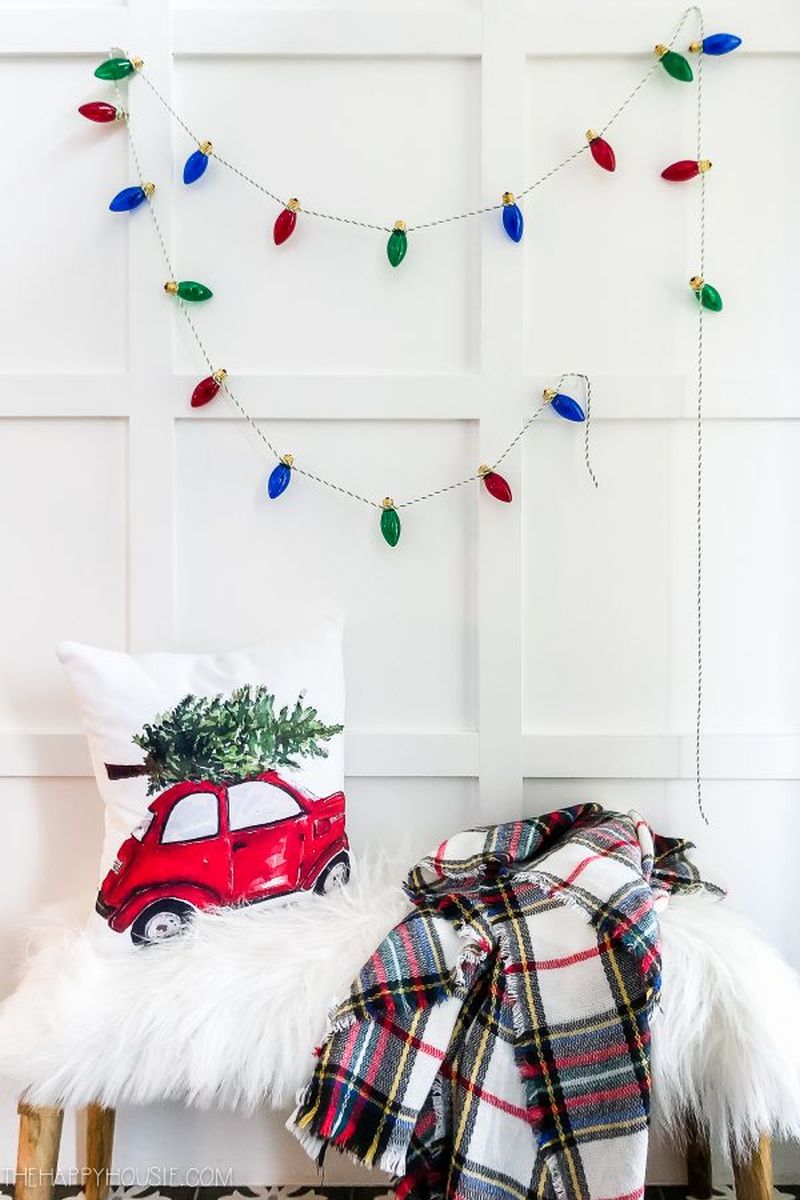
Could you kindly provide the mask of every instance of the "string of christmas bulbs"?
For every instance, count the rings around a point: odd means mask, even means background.
[[[491,466],[482,463],[475,474],[427,494],[397,504],[388,496],[380,504],[347,488],[300,469],[291,453],[279,453],[233,394],[224,368],[215,368],[185,305],[208,301],[214,294],[206,284],[193,280],[176,280],[151,200],[156,186],[145,179],[139,165],[126,109],[100,100],[79,106],[81,116],[98,123],[125,122],[141,183],[123,188],[110,200],[110,211],[130,213],[146,203],[150,209],[170,277],[163,288],[177,298],[211,372],[194,387],[190,402],[193,408],[205,407],[223,389],[277,459],[267,481],[267,496],[274,501],[287,490],[294,471],[381,509],[380,527],[387,544],[397,546],[402,528],[397,510],[480,479],[489,494],[503,503],[513,500],[509,483],[496,469],[539,413],[548,406],[565,421],[585,422],[585,460],[591,480],[597,486],[589,455],[590,382],[583,376],[587,405],[585,413],[577,399],[560,390],[567,375],[562,376],[557,387],[545,389],[544,401]],[[599,132],[589,129],[585,144],[518,194],[520,199],[588,148],[596,165],[611,173],[617,168],[614,149],[603,135],[659,65],[675,80],[691,83],[694,75],[690,62],[672,47],[690,14],[698,10],[689,8],[684,13],[668,46],[660,42],[654,49],[656,61]],[[390,231],[386,249],[388,262],[395,268],[407,257],[408,232],[501,209],[504,233],[514,242],[521,241],[524,231],[524,215],[513,192],[504,192],[500,205],[493,205],[410,227],[398,220]],[[116,54],[97,67],[95,77],[114,83],[119,96],[119,83],[134,75],[139,75],[170,114],[196,142],[190,128],[144,74],[142,59]],[[214,152],[212,143],[204,139],[188,157],[183,167],[183,183],[191,186],[204,176],[212,157],[277,201],[277,196]],[[709,160],[701,158],[698,139],[698,158],[675,161],[662,171],[662,178],[671,182],[685,182],[704,174],[712,167]],[[690,54],[721,56],[740,46],[741,38],[724,32],[690,43]],[[279,247],[293,235],[301,208],[299,200],[292,198],[280,209],[273,226],[273,240]],[[701,306],[716,312],[724,306],[719,291],[704,280],[702,272],[690,279],[690,285]],[[372,229],[386,228],[371,223],[310,210],[310,215],[357,224]]]

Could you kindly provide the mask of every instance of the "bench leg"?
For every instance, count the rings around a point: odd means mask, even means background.
[[[773,1192],[773,1184],[771,1140],[767,1135],[762,1135],[748,1158],[737,1160],[734,1156],[734,1183],[736,1200],[771,1200]]]
[[[107,1200],[110,1189],[110,1172],[112,1156],[115,1121],[115,1110],[91,1103],[86,1110],[86,1165],[85,1200]]]
[[[688,1197],[698,1200],[710,1200],[713,1190],[711,1155],[707,1133],[694,1121],[690,1121],[687,1128],[686,1143],[686,1156]]]
[[[15,1200],[52,1200],[56,1175],[63,1118],[63,1110],[55,1108],[20,1103],[18,1107],[19,1119],[19,1140],[14,1195]]]

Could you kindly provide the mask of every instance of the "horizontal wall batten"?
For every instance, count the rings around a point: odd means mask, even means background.
[[[43,8],[31,6],[0,10],[0,56],[43,56],[106,55],[111,44],[126,46],[130,26],[127,8]]]
[[[336,56],[479,57],[483,51],[481,13],[450,11],[393,11],[349,10],[262,10],[221,5],[217,8],[184,8],[174,11],[172,47],[175,56]],[[645,66],[654,43],[668,38],[680,18],[682,7],[666,0],[653,4],[604,2],[590,6],[572,1],[547,11],[546,18],[533,4],[523,18],[522,42],[528,57],[564,57],[641,56]],[[104,53],[113,43],[145,56],[148,48],[128,46],[130,25],[127,7],[36,8],[21,6],[0,11],[0,55],[67,55]],[[800,13],[772,0],[760,5],[755,29],[751,2],[728,0],[722,25],[745,35],[741,55],[786,55],[800,53]],[[691,17],[686,24],[687,42],[695,36]]]
[[[478,770],[478,734],[474,732],[431,734],[385,734],[355,732],[348,737],[346,745],[346,773],[351,776],[372,777],[476,777]],[[92,774],[87,742],[81,734],[41,734],[0,734],[0,777],[86,777]]]
[[[525,778],[693,779],[695,775],[695,735],[634,734],[630,735],[528,735],[523,737],[523,769]],[[718,780],[800,780],[800,735],[707,735],[702,741],[703,778]]]
[[[546,15],[532,4],[525,16],[523,35],[525,50],[529,56],[586,57],[643,54],[643,65],[656,42],[667,42],[681,18],[685,6],[665,0],[643,5],[635,0],[605,0],[589,5],[575,0],[548,7]],[[705,11],[706,32],[716,32],[717,28],[738,32],[745,40],[740,54],[800,53],[800,10],[788,11],[786,5],[778,0],[766,0],[758,5],[758,22],[753,21],[754,9],[751,0],[725,0],[724,17],[714,18],[710,10]],[[675,46],[679,50],[695,39],[696,21],[690,14]]]
[[[692,735],[635,734],[625,735],[528,735],[523,736],[523,774],[525,778],[553,779],[634,779],[677,780],[694,778],[694,739]],[[479,733],[472,731],[439,733],[386,733],[352,732],[347,739],[347,774],[354,777],[399,778],[430,777],[477,778],[479,765]],[[704,778],[720,780],[800,780],[800,735],[735,735],[708,735],[703,746]],[[0,735],[0,777],[86,777],[92,773],[85,739],[79,734],[6,734]]]
[[[327,11],[230,9],[222,5],[218,10],[198,9],[178,9],[173,16],[173,51],[176,56],[350,56],[473,57],[481,53],[481,18],[479,13],[349,10]]]
[[[254,419],[403,421],[476,420],[480,412],[481,376],[477,374],[416,376],[362,375],[238,374],[230,370],[231,385]],[[41,374],[0,374],[0,417],[127,417],[140,408],[139,394],[127,374]],[[686,375],[646,376],[616,376],[593,374],[593,420],[695,420],[694,379]],[[800,375],[730,377],[709,371],[705,383],[705,421],[794,421],[800,419],[796,398],[800,391]],[[186,401],[203,370],[196,373],[154,377],[147,385],[157,389],[162,410],[177,419],[192,416]],[[527,375],[524,389],[537,404],[543,388],[555,382],[559,374],[555,368],[549,375]],[[218,403],[202,412],[202,419],[240,419],[230,404]]]

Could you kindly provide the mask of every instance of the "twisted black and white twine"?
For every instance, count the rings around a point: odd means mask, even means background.
[[[703,396],[704,370],[704,307],[698,301],[696,369],[696,630],[696,701],[695,724],[695,780],[697,805],[704,823],[709,824],[703,801],[702,772],[703,660]],[[698,252],[700,277],[704,279],[705,267],[706,195],[706,172],[700,172],[699,185]],[[696,153],[698,162],[703,156],[703,52],[697,55],[696,112]],[[704,24],[702,10],[696,6],[690,10],[696,18],[699,42],[704,39]]]

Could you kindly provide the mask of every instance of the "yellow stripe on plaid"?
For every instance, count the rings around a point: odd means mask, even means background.
[[[582,1200],[583,1194],[579,1179],[572,1148],[567,1145],[561,1117],[552,1082],[550,1068],[542,1051],[542,1043],[538,1026],[535,999],[533,995],[530,972],[524,971],[521,976],[524,982],[531,1024],[530,1032],[534,1040],[541,1065],[553,1116],[563,1145],[563,1152],[567,1162],[576,1200]],[[504,903],[518,948],[518,962],[523,959],[524,942],[521,936],[518,919],[508,903],[508,896],[504,892]]]
[[[419,1010],[412,1018],[407,1038],[403,1047],[393,1081],[384,1103],[384,1110],[373,1141],[364,1158],[365,1165],[372,1165],[379,1147],[380,1139],[392,1106],[404,1080],[405,1065],[411,1050],[412,1041],[417,1037],[417,1030],[425,1015],[423,1010]]]

